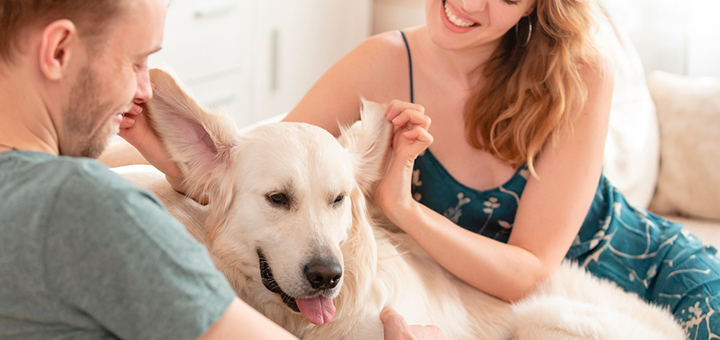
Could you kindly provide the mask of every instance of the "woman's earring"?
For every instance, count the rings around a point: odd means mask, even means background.
[[[527,46],[529,42],[532,35],[533,28],[532,23],[530,16],[527,16],[528,22],[528,32],[527,37],[525,41],[521,46]],[[516,40],[519,41],[519,37],[518,30],[519,22],[515,24]]]

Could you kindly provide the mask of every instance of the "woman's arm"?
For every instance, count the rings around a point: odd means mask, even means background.
[[[110,167],[116,167],[140,164],[150,164],[142,155],[139,151],[125,140],[118,140],[112,142],[97,159],[99,161]]]
[[[587,69],[583,75],[588,91],[588,98],[583,110],[573,120],[573,129],[562,134],[556,144],[548,143],[535,164],[539,179],[530,177],[521,198],[510,238],[507,244],[502,243],[458,227],[446,218],[410,198],[410,179],[413,169],[398,163],[393,173],[393,164],[375,192],[378,203],[389,218],[412,237],[435,259],[445,268],[469,284],[485,292],[507,301],[517,300],[534,290],[538,282],[548,277],[557,269],[577,234],[591,204],[600,176],[614,80],[614,67],[609,63],[603,68]]]

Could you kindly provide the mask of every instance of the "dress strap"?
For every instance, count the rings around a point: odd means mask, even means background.
[[[410,102],[414,104],[414,97],[413,80],[412,61],[411,54],[408,42],[405,35],[403,31],[399,31],[402,37],[406,47],[408,56],[409,71],[410,87]]]

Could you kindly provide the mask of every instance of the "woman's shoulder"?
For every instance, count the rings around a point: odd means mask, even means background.
[[[583,65],[579,70],[581,78],[587,87],[589,94],[592,94],[592,89],[601,89],[603,88],[612,90],[614,84],[615,70],[616,67],[612,56],[602,53],[598,53],[596,57]]]
[[[367,38],[350,53],[360,59],[363,63],[367,63],[367,66],[373,66],[381,68],[394,68],[400,65],[407,65],[407,58],[408,52],[400,30],[394,30],[376,34]]]
[[[331,73],[335,74],[337,79],[344,79],[353,83],[358,93],[371,100],[381,102],[387,102],[394,99],[410,100],[405,95],[410,86],[409,81],[409,72],[410,68],[408,50],[399,29],[377,34],[367,38],[332,68]],[[410,34],[407,39],[411,39]],[[412,40],[410,45],[412,50]]]
[[[387,31],[373,35],[364,40],[358,47],[361,48],[371,50],[382,53],[392,53],[405,52],[405,44],[403,40],[402,30],[390,30],[392,31]]]

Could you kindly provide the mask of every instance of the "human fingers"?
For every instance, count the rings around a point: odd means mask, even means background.
[[[431,134],[426,130],[419,126],[415,126],[414,128],[408,131],[402,132],[403,141],[400,141],[400,143],[397,156],[399,160],[404,160],[407,166],[412,167],[414,162],[418,155],[428,148],[433,141],[434,140]]]
[[[143,111],[143,107],[138,103],[134,102],[132,106],[128,112],[123,113],[123,118],[120,126],[120,130],[132,128],[135,124],[140,115]]]
[[[127,115],[125,115],[122,120],[120,124],[120,129],[128,129],[134,126],[135,122],[135,119]]]
[[[386,111],[386,118],[391,121],[404,110],[412,109],[424,114],[425,108],[421,105],[413,103],[397,100],[392,100],[388,105]]]
[[[402,321],[404,322],[404,318],[395,310],[391,307],[389,306],[385,306],[387,307],[384,307],[380,314],[380,318],[382,323],[385,324],[389,322],[393,322]]]
[[[408,325],[404,318],[393,309],[390,307],[385,307],[380,315],[381,320],[384,326],[384,340],[443,340],[444,338],[440,329],[436,326]]]
[[[144,109],[142,104],[137,103],[135,101],[129,111],[125,113],[125,116],[136,116],[143,112]]]
[[[431,119],[423,113],[419,111],[412,109],[407,109],[398,114],[395,118],[391,120],[394,126],[399,127],[403,126],[407,124],[423,126],[422,127],[427,130],[431,123]]]
[[[403,132],[402,135],[408,140],[412,143],[418,142],[426,147],[430,145],[434,140],[431,134],[426,130],[420,126],[414,126],[411,130]]]
[[[432,325],[410,325],[410,331],[415,338],[419,340],[441,340],[445,339],[443,335],[441,330],[436,326]]]
[[[380,314],[380,319],[383,324],[384,328],[384,339],[389,340],[412,339],[412,336],[409,332],[409,327],[407,323],[403,317],[390,307],[385,307]]]

